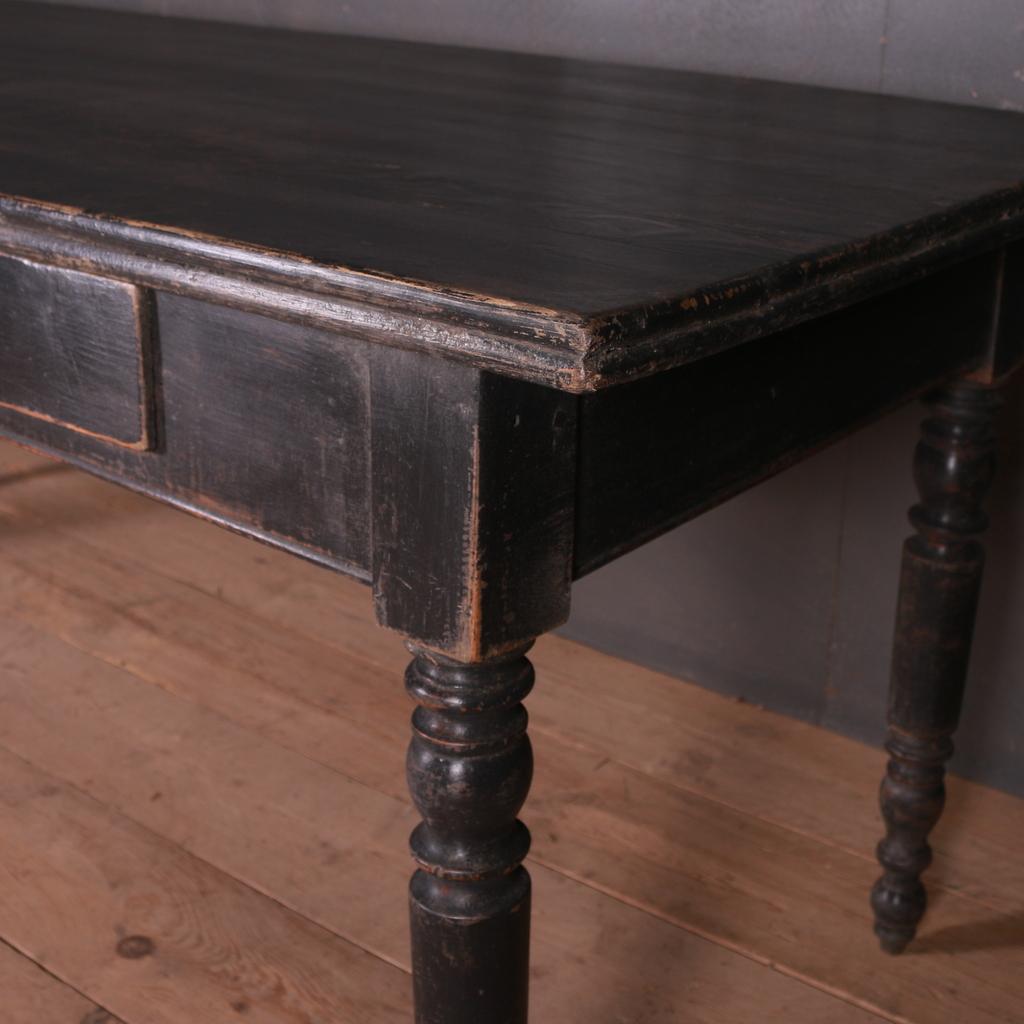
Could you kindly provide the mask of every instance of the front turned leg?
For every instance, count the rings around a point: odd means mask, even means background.
[[[532,757],[523,702],[533,684],[533,669],[525,655],[533,639],[568,619],[575,517],[577,405],[575,396],[399,348],[374,346],[370,366],[371,449],[370,492],[373,587],[378,622],[402,634],[414,656],[406,674],[407,689],[417,704],[407,764],[411,793],[423,820],[410,841],[417,866],[410,889],[415,1012],[417,1024],[527,1024],[530,879],[522,865],[530,835],[517,817],[532,780]]]
[[[476,664],[460,664],[413,648],[414,658],[406,673],[407,690],[417,703],[407,763],[409,787],[423,821],[411,835],[411,848],[418,867],[409,886],[416,1021],[420,1024],[523,1024],[527,1021],[531,879],[522,864],[530,846],[530,834],[517,817],[531,784],[533,764],[523,700],[533,686],[534,673],[523,648],[508,656]]]
[[[871,891],[876,933],[885,952],[899,954],[912,940],[926,907],[926,892],[920,877],[933,858],[927,838],[944,809],[944,767],[953,751],[952,737],[959,719],[984,558],[983,548],[976,538],[988,524],[982,505],[994,474],[994,412],[998,402],[991,387],[960,380],[927,396],[929,410],[915,454],[914,473],[921,500],[909,513],[916,532],[905,542],[896,622],[886,748],[890,756],[879,799],[887,833],[878,846],[877,855],[884,872]]]

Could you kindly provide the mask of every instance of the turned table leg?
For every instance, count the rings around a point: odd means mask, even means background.
[[[532,780],[532,757],[523,702],[535,677],[526,653],[535,638],[568,618],[575,517],[577,406],[574,396],[407,351],[378,347],[370,366],[372,555],[375,608],[379,623],[402,633],[413,655],[405,683],[416,705],[407,764],[411,794],[423,820],[410,839],[416,866],[410,889],[413,983],[417,1024],[527,1024],[531,879],[522,865],[531,841],[527,829],[517,818]]]
[[[944,767],[953,750],[952,737],[959,718],[985,552],[977,539],[988,523],[981,506],[994,474],[993,415],[998,401],[992,388],[961,380],[932,393],[927,399],[929,410],[914,457],[914,473],[921,500],[909,513],[916,532],[905,542],[896,624],[886,749],[890,756],[879,799],[887,833],[878,846],[878,858],[884,871],[871,892],[876,932],[886,953],[900,953],[912,939],[926,908],[926,893],[920,877],[932,860],[927,837],[940,817],[944,802]]]
[[[509,656],[477,664],[462,664],[416,650],[406,675],[407,690],[417,703],[407,764],[410,791],[424,820],[411,835],[411,847],[417,866],[410,888],[412,947],[417,1024],[525,1024],[527,1017],[531,879],[521,864],[531,844],[528,829],[516,818],[529,790],[533,766],[523,700],[533,685],[534,672],[522,649]]]

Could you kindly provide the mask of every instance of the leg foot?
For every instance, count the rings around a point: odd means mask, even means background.
[[[877,857],[885,872],[872,889],[871,902],[875,915],[875,932],[884,951],[891,954],[901,953],[913,938],[926,909],[927,893],[919,877],[931,863],[932,855],[927,836],[939,818],[944,804],[944,763],[952,752],[951,740],[930,744],[902,734],[892,728],[887,745],[890,760],[881,791],[881,805],[888,832],[878,846]]]

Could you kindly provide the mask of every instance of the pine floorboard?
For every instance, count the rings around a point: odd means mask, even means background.
[[[0,975],[26,994],[8,1021],[102,1021],[402,1021],[409,1002],[404,887],[409,868],[404,841],[414,817],[405,793],[402,766],[409,710],[399,678],[408,656],[396,638],[374,627],[366,588],[5,444],[0,447],[0,772]],[[929,881],[935,897],[914,953],[894,960],[876,952],[866,900],[879,826],[874,800],[883,760],[877,751],[553,637],[537,644],[538,685],[529,703],[539,771],[525,816],[534,833],[535,925],[532,1008],[537,1022],[785,1021],[1016,1022],[1024,1018],[1024,801],[954,779]],[[118,955],[117,943],[132,933],[153,938],[154,951],[135,961]],[[42,1018],[31,1000],[52,1001]]]
[[[4,1016],[8,1021],[44,1024],[51,1022],[73,1022],[77,1024],[121,1024],[114,1016],[51,975],[42,966],[0,941],[0,990],[3,994]]]

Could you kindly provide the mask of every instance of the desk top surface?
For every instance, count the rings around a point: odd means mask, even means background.
[[[388,41],[279,31],[19,3],[0,3],[0,217],[35,207],[85,222],[155,226],[183,239],[217,239],[222,252],[262,252],[340,273],[365,296],[402,284],[421,296],[435,294],[493,318],[530,315],[531,343],[566,350],[580,373],[574,387],[687,360],[715,348],[703,339],[714,320],[756,314],[786,296],[798,312],[804,293],[841,306],[846,281],[940,253],[954,256],[1024,235],[1024,118],[1016,114],[759,81]],[[503,342],[512,362],[524,331]]]

